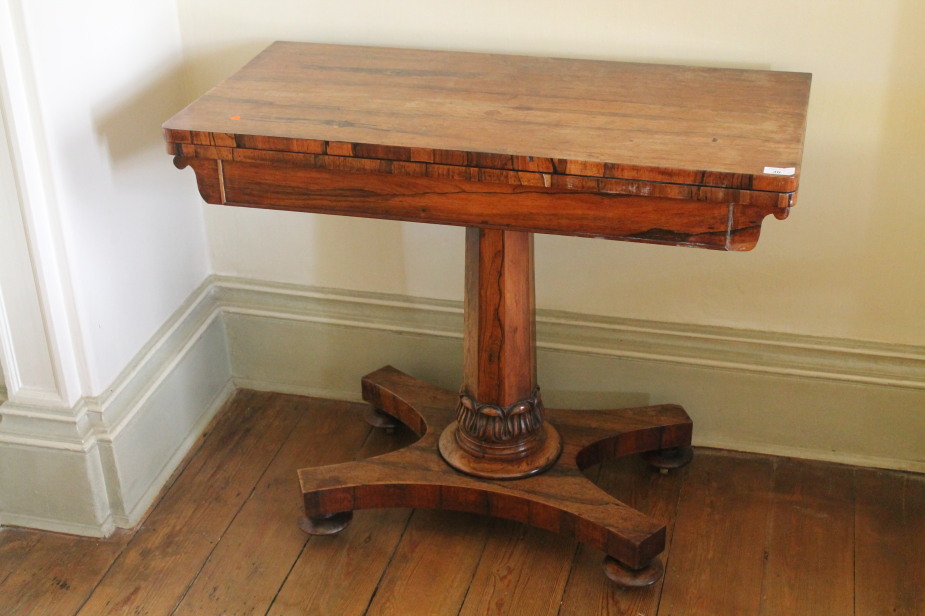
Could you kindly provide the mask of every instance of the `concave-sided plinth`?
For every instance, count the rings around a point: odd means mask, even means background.
[[[389,416],[409,426],[421,439],[405,449],[368,460],[299,471],[306,516],[301,527],[312,534],[333,534],[348,525],[352,510],[391,507],[434,508],[479,513],[510,519],[569,536],[606,552],[605,573],[622,586],[643,586],[660,578],[662,569],[657,557],[664,549],[665,527],[594,486],[582,473],[583,468],[617,457],[660,450],[687,451],[691,443],[692,422],[680,406],[670,405],[603,411],[550,411],[548,423],[536,379],[536,360],[532,233],[472,228],[467,230],[464,356],[464,380],[460,394],[440,389],[388,367],[363,377],[363,395],[375,411],[376,424]]]
[[[548,410],[549,420],[561,434],[563,449],[556,463],[544,472],[517,480],[490,481],[464,474],[447,465],[436,450],[441,433],[453,422],[459,395],[411,377],[389,366],[363,377],[363,399],[410,427],[421,439],[403,449],[363,461],[298,470],[307,519],[324,522],[336,514],[362,509],[400,507],[441,509],[477,513],[513,520],[572,537],[604,552],[609,557],[606,572],[624,567],[624,577],[615,579],[624,587],[654,582],[661,567],[658,557],[665,547],[665,526],[621,502],[589,481],[581,469],[615,458],[655,450],[689,446],[693,424],[680,406],[666,405],[614,410]],[[319,534],[329,534],[329,524],[324,523]]]

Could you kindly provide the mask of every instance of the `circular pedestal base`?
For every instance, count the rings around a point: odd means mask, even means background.
[[[333,514],[326,516],[304,516],[299,519],[299,526],[305,532],[311,535],[330,535],[338,533],[347,527],[351,521],[353,516],[353,511],[346,511]]]
[[[641,588],[652,585],[664,575],[664,566],[659,558],[654,559],[649,565],[641,569],[632,569],[628,568],[610,556],[605,556],[602,566],[607,577],[623,588]]]
[[[489,479],[519,479],[540,473],[548,469],[557,461],[562,449],[562,438],[552,425],[544,423],[541,428],[544,432],[543,444],[533,453],[518,459],[503,459],[475,456],[460,447],[456,437],[457,423],[453,421],[441,434],[438,447],[441,455],[447,464],[459,471],[472,476]]]

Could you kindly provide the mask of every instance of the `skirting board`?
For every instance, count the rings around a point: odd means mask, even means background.
[[[539,380],[547,407],[602,408],[665,403],[681,403],[693,418],[696,445],[925,473],[925,348],[729,329],[610,318],[539,310],[537,316]],[[215,277],[215,294],[225,318],[234,378],[237,386],[346,399],[359,399],[359,378],[386,363],[454,391],[461,379],[462,303],[266,283],[228,277]]]
[[[138,523],[182,459],[233,390],[223,320],[214,300],[210,279],[200,287],[147,344],[103,396],[82,398],[72,410],[22,406],[8,400],[0,409],[0,525],[14,525],[91,536],[106,536],[116,527],[131,527]]]

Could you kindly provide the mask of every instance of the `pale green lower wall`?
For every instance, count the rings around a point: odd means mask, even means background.
[[[879,467],[925,471],[925,355],[921,349],[881,347],[867,343],[771,336],[765,333],[610,320],[541,312],[538,319],[538,376],[547,407],[613,407],[665,403],[681,403],[694,420],[694,444],[755,452],[795,456]],[[360,399],[359,377],[386,364],[455,391],[461,380],[461,313],[453,303],[409,301],[402,323],[401,299],[359,294],[327,293],[281,285],[254,285],[228,280],[219,283],[234,377],[237,385],[347,399]]]

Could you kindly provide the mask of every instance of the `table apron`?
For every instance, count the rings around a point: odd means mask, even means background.
[[[788,209],[743,204],[575,191],[551,187],[522,186],[440,178],[345,172],[322,169],[179,157],[178,166],[193,166],[202,198],[214,204],[308,212],[472,227],[493,228],[725,250],[750,250],[758,242],[762,220],[770,214],[783,219]]]

